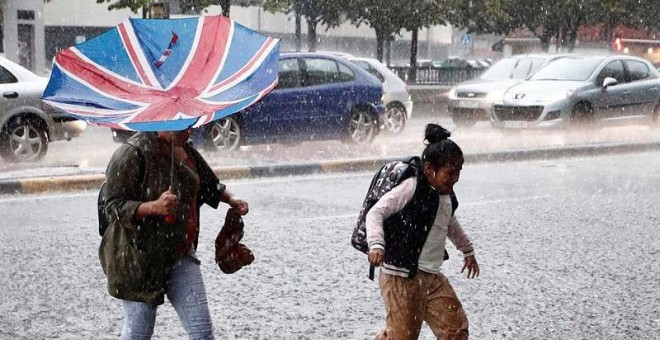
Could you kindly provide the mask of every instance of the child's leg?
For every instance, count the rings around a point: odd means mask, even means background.
[[[386,329],[378,334],[376,339],[399,340],[417,339],[420,331],[423,320],[423,294],[420,293],[421,286],[419,280],[415,279],[409,279],[381,273],[379,279],[379,283],[383,300],[386,310]]]
[[[462,305],[449,282],[445,276],[441,274],[434,275],[434,274],[421,273],[428,291],[426,298],[426,304],[425,320],[438,339],[468,339],[468,322],[467,317]]]

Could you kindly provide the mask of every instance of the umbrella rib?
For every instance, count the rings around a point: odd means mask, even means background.
[[[162,89],[162,87],[155,75],[143,51],[140,47],[139,38],[133,29],[132,21],[128,20],[118,25],[118,29],[123,44],[130,58],[132,63],[141,79],[147,85],[158,89]]]

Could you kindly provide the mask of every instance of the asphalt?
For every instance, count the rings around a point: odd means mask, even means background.
[[[214,172],[222,179],[237,179],[266,177],[289,176],[343,172],[372,171],[378,169],[382,164],[395,160],[401,160],[410,156],[395,156],[389,157],[361,158],[357,159],[286,163],[263,165],[231,166],[217,166],[213,167]],[[660,150],[660,142],[625,142],[621,143],[602,143],[571,145],[556,147],[541,147],[530,149],[478,152],[465,152],[465,163],[496,162],[508,162],[569,157],[581,157],[617,153],[631,153]],[[32,171],[32,176],[24,171],[19,175],[6,175],[0,179],[0,195],[11,195],[34,194],[49,192],[64,192],[99,189],[105,178],[101,168],[79,170],[73,175],[47,168],[39,168]]]

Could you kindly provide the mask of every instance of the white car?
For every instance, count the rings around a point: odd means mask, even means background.
[[[457,126],[468,127],[472,126],[478,121],[488,121],[490,117],[490,112],[493,101],[501,98],[507,89],[521,82],[526,78],[550,62],[566,56],[561,54],[531,54],[513,56],[502,59],[491,66],[477,78],[457,84],[448,92],[448,109],[453,121]]]
[[[385,125],[385,131],[392,133],[400,133],[404,128],[407,120],[411,118],[413,107],[413,103],[405,82],[378,60],[372,58],[348,57],[347,59],[370,73],[379,79],[383,84],[383,101],[386,106]]]
[[[21,66],[3,57],[0,57],[0,116],[0,155],[6,162],[23,162],[36,161],[44,157],[48,149],[48,143],[60,140],[69,140],[82,134],[86,127],[86,123],[67,114],[55,111],[52,107],[42,102],[41,97],[48,83],[48,78],[38,76]]]

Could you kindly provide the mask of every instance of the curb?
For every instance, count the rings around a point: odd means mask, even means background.
[[[301,163],[252,166],[218,167],[212,167],[213,171],[222,179],[240,179],[247,178],[293,176],[323,173],[364,171],[377,170],[382,164],[393,161],[406,159],[410,156],[339,160]],[[635,143],[631,144],[600,144],[527,150],[523,149],[519,150],[465,154],[465,163],[505,162],[573,157],[580,157],[616,153],[633,153],[660,150],[660,143]],[[105,178],[104,174],[40,177],[11,180],[0,180],[0,195],[11,195],[32,194],[48,192],[60,192],[99,189]]]

